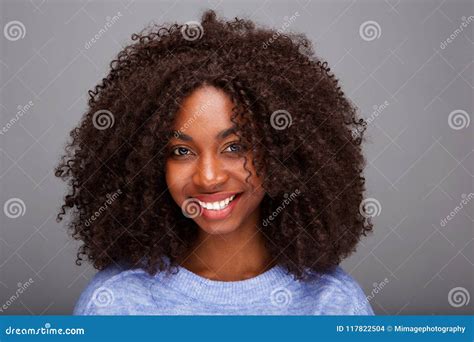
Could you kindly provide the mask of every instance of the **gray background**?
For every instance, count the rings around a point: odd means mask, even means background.
[[[52,172],[70,132],[86,109],[87,93],[108,71],[108,64],[130,39],[131,34],[139,31],[148,23],[198,20],[205,7],[215,8],[223,17],[246,16],[266,26],[281,28],[288,16],[299,14],[288,30],[306,33],[314,43],[316,53],[325,59],[342,83],[343,89],[358,107],[363,118],[373,117],[367,130],[369,141],[365,146],[368,163],[365,173],[368,190],[365,197],[375,198],[380,204],[378,215],[373,218],[375,232],[363,240],[355,254],[341,265],[361,284],[377,314],[405,315],[412,314],[467,314],[473,312],[472,300],[452,306],[447,298],[451,289],[462,286],[465,296],[473,294],[473,201],[463,208],[443,227],[439,221],[461,203],[462,196],[473,192],[473,123],[454,130],[448,122],[449,113],[458,110],[465,110],[465,119],[472,119],[473,99],[473,22],[442,49],[440,45],[461,25],[464,16],[474,15],[473,3],[468,1],[222,1],[123,1],[60,2],[56,1],[3,1],[0,8],[2,33],[7,22],[18,20],[25,25],[26,37],[15,41],[0,37],[1,104],[0,130],[14,117],[18,109],[32,101],[33,106],[0,137],[0,154],[1,208],[9,198],[21,198],[25,204],[24,215],[12,219],[0,210],[0,306],[16,293],[17,287],[32,278],[34,282],[2,314],[70,314],[76,299],[94,273],[90,265],[75,266],[77,243],[68,237],[63,224],[56,223],[55,218],[66,187]],[[366,21],[376,21],[380,27],[380,37],[369,41],[363,40],[358,28]],[[84,45],[119,11],[123,16],[87,50]],[[378,293],[372,292],[385,278],[389,281]],[[379,114],[374,116],[374,107],[389,103]]]

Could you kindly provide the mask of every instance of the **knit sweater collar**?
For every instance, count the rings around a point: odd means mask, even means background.
[[[174,269],[173,275],[166,272],[159,273],[159,282],[171,289],[178,291],[191,298],[200,301],[204,301],[208,303],[223,304],[236,304],[251,303],[256,301],[261,298],[270,298],[272,292],[280,288],[284,288],[288,284],[294,280],[292,275],[281,265],[276,265],[266,271],[254,277],[243,280],[235,281],[219,281],[206,278],[192,272],[181,266],[177,266],[177,273]]]

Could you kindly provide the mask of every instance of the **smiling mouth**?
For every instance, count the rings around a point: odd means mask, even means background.
[[[198,200],[197,200],[201,207],[208,210],[217,211],[222,210],[228,207],[235,199],[239,197],[240,193],[239,193],[232,195],[220,201],[210,202],[205,202]]]

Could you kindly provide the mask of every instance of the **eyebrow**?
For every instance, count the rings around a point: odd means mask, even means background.
[[[179,140],[188,141],[193,141],[192,137],[179,131],[180,130],[173,130],[170,137],[171,138],[173,137]],[[236,127],[230,127],[218,133],[216,136],[217,139],[222,140],[231,135],[236,133]]]

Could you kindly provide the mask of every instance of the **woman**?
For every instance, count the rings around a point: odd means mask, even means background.
[[[153,28],[131,37],[136,42],[125,48],[111,64],[110,74],[90,93],[89,108],[80,125],[71,132],[72,140],[56,172],[57,176],[69,181],[71,191],[66,196],[58,220],[73,208],[70,226],[74,237],[82,241],[77,264],[85,257],[99,270],[77,301],[74,315],[145,315],[202,314],[249,315],[266,314],[292,315],[374,314],[359,285],[338,264],[353,252],[360,238],[373,228],[360,208],[365,180],[361,173],[365,162],[360,146],[366,122],[357,118],[356,109],[344,95],[326,63],[314,56],[310,44],[303,35],[284,35],[279,32],[255,27],[251,21],[238,19],[228,22],[217,19],[214,11],[206,11],[201,22]]]

